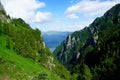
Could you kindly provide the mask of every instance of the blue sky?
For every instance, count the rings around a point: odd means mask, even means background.
[[[13,18],[21,18],[25,20],[26,22],[30,24],[32,28],[37,28],[41,30],[42,31],[74,31],[83,29],[84,27],[89,25],[96,17],[100,17],[101,16],[109,9],[113,6],[118,3],[120,3],[120,0],[23,0],[25,1],[19,0],[1,0],[2,4],[3,4],[5,9],[7,13],[8,14]]]

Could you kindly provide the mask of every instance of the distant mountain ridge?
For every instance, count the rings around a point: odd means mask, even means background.
[[[120,39],[120,4],[117,4],[109,10],[101,17],[95,19],[92,24],[90,24],[87,28],[86,26],[83,30],[77,31],[68,36],[61,44],[61,45],[56,48],[54,52],[54,55],[58,58],[60,62],[66,66],[74,77],[74,79],[81,80],[119,80],[120,78]]]
[[[46,45],[50,48],[48,49],[51,49],[52,52],[56,47],[60,45],[60,44],[68,35],[72,33],[73,32],[67,32],[69,31],[64,32],[58,31],[50,31],[46,32],[42,32],[42,35]]]

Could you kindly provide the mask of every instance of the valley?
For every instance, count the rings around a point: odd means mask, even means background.
[[[48,12],[40,12],[38,8],[37,7],[41,8],[46,6],[46,4],[38,0],[39,4],[35,1],[37,0],[32,0],[31,2],[35,4],[33,7],[30,3],[30,0],[27,2],[27,6],[30,4],[31,8],[30,9],[31,13],[26,14],[31,16],[31,14],[35,16],[33,17],[32,15],[32,19],[28,16],[24,19],[20,18],[17,18],[9,15],[6,10],[5,11],[7,4],[6,6],[3,0],[3,2],[5,6],[3,6],[0,0],[0,80],[119,80],[120,78],[120,23],[120,3],[117,4],[112,7],[104,13],[101,17],[97,17],[92,23],[82,29],[80,24],[80,26],[79,26],[77,20],[73,20],[70,21],[65,18],[64,19],[59,17],[60,21],[55,21],[58,19],[53,18],[53,21],[46,23],[44,23],[50,20],[47,18],[51,18],[52,14]],[[77,11],[73,10],[75,8],[79,9],[81,4],[82,6],[81,2],[84,3],[87,1],[79,1],[79,3],[74,3],[76,7],[73,6],[68,8],[64,14],[69,14],[70,19],[78,19],[78,16],[73,13],[70,16],[70,11],[72,10],[75,12]],[[43,26],[46,27],[44,24],[45,24],[50,27],[49,24],[53,23],[52,22],[56,23],[58,24],[52,25],[52,29],[55,25],[56,27],[56,31],[49,28],[51,31],[46,32],[41,30]],[[20,12],[26,13],[23,9],[23,8],[28,9],[29,7],[24,6],[24,4],[22,4],[22,10],[20,7]],[[42,26],[38,25],[36,26],[38,27],[34,27],[29,23],[38,24],[38,23],[43,25]],[[27,17],[32,22],[27,23],[26,19]],[[68,21],[68,26],[66,26],[64,21]],[[59,22],[63,22],[61,24],[65,26],[61,26],[60,27]],[[61,29],[62,27],[64,31],[57,31]],[[96,4],[101,3],[98,0]],[[73,27],[72,23],[76,21]],[[11,3],[9,1],[9,5],[12,6]],[[92,1],[93,2],[89,4],[92,4],[96,1]],[[35,12],[32,11],[32,9],[35,9]],[[80,28],[77,30],[73,28],[75,28]],[[69,31],[65,31],[64,29],[68,30]],[[43,18],[43,24],[42,22],[41,18],[42,20]],[[89,3],[91,0],[88,0]],[[71,4],[73,3],[71,0]],[[37,17],[36,19],[36,15],[37,13]],[[20,0],[15,0],[18,1]],[[102,3],[105,1],[101,2]],[[55,7],[58,8],[60,7]]]
[[[68,35],[72,33],[73,32],[69,32],[65,31],[67,32],[54,31],[51,31],[47,32],[42,32],[43,40],[44,38],[45,43],[51,51],[52,53],[54,51],[56,47],[60,45],[60,44]]]

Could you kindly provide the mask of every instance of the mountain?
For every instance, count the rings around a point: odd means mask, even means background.
[[[0,4],[0,80],[65,80],[69,80],[70,76],[70,75],[66,68],[62,65],[59,62],[50,51],[46,46],[43,40],[41,33],[41,31],[37,29],[33,29],[28,25],[30,24],[25,23],[25,21],[20,18],[16,19],[15,18],[11,19],[9,15],[6,15],[6,13],[1,3]]]
[[[53,52],[56,47],[60,45],[60,43],[69,35],[67,34],[71,34],[71,32],[67,32],[66,30],[66,32],[54,31],[50,31],[46,32],[42,32],[42,35],[46,45],[47,45],[52,52]]]
[[[55,49],[54,54],[58,59],[60,62],[66,66],[73,76],[73,80],[75,79],[76,80],[119,80],[120,78],[120,39],[120,4],[118,4],[114,6],[109,10],[101,17],[95,19],[89,26],[84,28],[83,30],[77,31],[71,34],[62,42],[60,46],[59,46]]]

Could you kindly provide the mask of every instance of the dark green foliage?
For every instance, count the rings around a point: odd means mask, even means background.
[[[100,18],[96,18],[92,24],[91,23],[89,27],[85,27],[83,30],[74,32],[73,34],[69,35],[67,39],[63,41],[61,45],[54,51],[54,53],[62,64],[63,64],[68,68],[72,75],[75,74],[77,75],[77,80],[119,80],[120,78],[120,39],[120,4],[118,4],[112,8],[108,11],[101,17]]]
[[[26,23],[25,22],[25,21],[20,18],[16,19],[12,19],[11,23],[12,21],[12,25],[13,24],[16,26],[20,26],[25,28],[30,29],[29,25]]]
[[[10,49],[11,48],[10,44],[10,40],[9,37],[7,37],[6,48]]]
[[[2,22],[0,20],[0,36],[2,34],[3,30]]]

